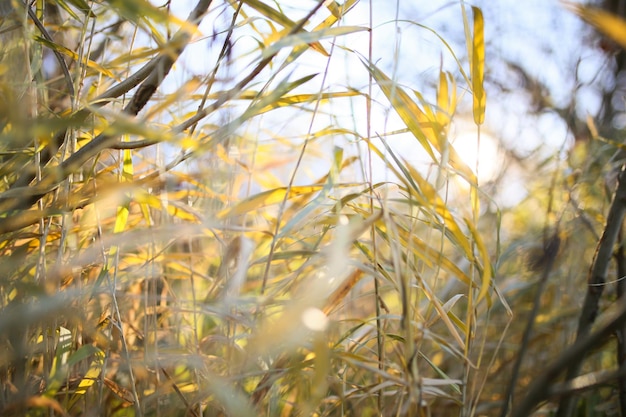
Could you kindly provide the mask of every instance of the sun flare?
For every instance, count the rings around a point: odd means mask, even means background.
[[[479,183],[484,183],[495,179],[503,170],[504,158],[498,146],[497,140],[489,134],[481,133],[479,143],[477,133],[461,133],[452,140],[452,145],[461,158],[478,177]]]

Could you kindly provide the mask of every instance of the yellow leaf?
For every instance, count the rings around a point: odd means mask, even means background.
[[[244,214],[266,206],[279,203],[284,200],[286,195],[289,199],[301,195],[310,194],[318,191],[322,189],[323,185],[314,185],[312,186],[294,186],[290,188],[283,187],[259,193],[244,200],[234,206],[224,210],[217,214],[218,219],[222,219],[231,216]]]
[[[440,71],[439,87],[437,91],[437,121],[443,125],[446,125],[450,123],[451,114],[454,110],[451,108],[451,104],[449,94],[448,82],[447,73],[443,71]]]
[[[579,16],[586,22],[593,26],[608,37],[618,43],[621,47],[626,49],[626,21],[615,15],[596,7],[585,6],[568,2],[564,2],[565,6]]]
[[[57,43],[51,42],[46,39],[42,37],[35,37],[36,41],[41,43],[53,50],[65,55],[75,60],[79,60],[79,55],[75,52]],[[83,64],[90,68],[111,78],[118,79],[112,72],[93,61],[89,59],[83,57]]]
[[[481,125],[484,121],[486,102],[486,95],[483,84],[484,80],[485,47],[484,30],[484,21],[482,13],[479,8],[472,6],[474,19],[473,32],[473,38],[471,55],[471,65],[470,70],[471,74],[473,98],[473,112],[474,120],[477,125]]]
[[[275,54],[282,48],[294,46],[300,46],[306,44],[312,44],[317,42],[322,39],[335,37],[357,32],[370,30],[366,27],[354,26],[343,26],[339,27],[327,28],[309,32],[299,32],[295,34],[281,37],[279,40],[268,47],[263,52],[263,58],[269,57]]]
[[[253,8],[258,12],[269,19],[283,26],[286,29],[274,35],[284,36],[290,29],[296,25],[296,23],[284,14],[272,8],[265,3],[258,0],[243,0],[247,5]],[[313,42],[311,47],[326,56],[328,56],[328,54],[319,42]],[[275,39],[272,35],[269,39]]]
[[[482,277],[480,290],[476,302],[477,305],[488,293],[492,279],[492,271],[490,259],[488,251],[480,234],[474,225],[470,220],[466,219],[466,224],[468,227],[476,245],[479,254],[482,261],[480,265],[476,260],[480,270],[482,270]]]
[[[420,174],[411,164],[404,160],[405,167],[410,173],[412,178],[415,182],[421,194],[415,196],[421,199],[426,207],[433,207],[444,223],[446,228],[451,235],[453,240],[463,251],[468,259],[471,261],[473,260],[473,252],[469,240],[462,231],[454,217],[447,207],[443,199],[438,194],[435,188],[427,181]]]
[[[114,228],[114,233],[119,233],[123,232],[127,223],[128,218],[129,214],[129,206],[127,202],[126,204],[118,206],[117,210],[115,223]]]
[[[416,138],[424,149],[436,164],[437,161],[429,142],[438,142],[436,132],[432,125],[426,125],[420,122],[427,121],[426,115],[401,87],[396,84],[373,64],[364,63],[381,89],[409,130]]]
[[[93,385],[98,380],[102,370],[104,363],[105,354],[99,348],[98,351],[94,354],[94,358],[91,363],[90,366],[75,392],[78,395],[82,395],[86,393],[87,389]]]

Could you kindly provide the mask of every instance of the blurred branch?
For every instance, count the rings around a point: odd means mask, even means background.
[[[70,98],[74,98],[75,93],[74,88],[73,81],[66,63],[62,55],[56,50],[51,48],[60,67],[64,77]],[[30,18],[38,29],[44,38],[51,43],[55,43],[53,38],[50,35],[42,23],[38,18],[35,13],[29,5],[26,5],[27,11]]]
[[[618,184],[614,199],[611,205],[602,236],[598,244],[594,261],[589,275],[587,291],[579,320],[576,341],[584,340],[589,334],[597,316],[599,308],[599,302],[604,289],[609,266],[626,211],[626,172],[623,166],[618,178]],[[563,417],[570,416],[574,405],[573,397],[562,397],[556,417]],[[586,351],[583,351],[580,358],[569,365],[567,373],[567,379],[572,379],[578,375]]]
[[[623,229],[620,229],[619,238],[620,244],[615,256],[617,265],[617,270],[616,291],[619,302],[624,303],[624,296],[626,293],[626,259],[624,251],[623,234]],[[616,333],[617,337],[617,353],[616,357],[618,366],[622,369],[626,366],[626,326],[621,326]],[[622,416],[626,416],[626,373],[623,373],[618,376],[618,399]]]
[[[115,136],[107,133],[102,133],[81,148],[52,170],[46,176],[36,183],[28,186],[32,178],[26,183],[18,181],[10,190],[0,195],[0,212],[12,212],[29,208],[45,195],[55,189],[59,183],[73,173],[91,158],[106,149],[128,149]],[[174,53],[166,51],[160,56],[130,102],[124,109],[124,113],[129,115],[134,116],[145,106],[188,42],[190,37],[182,28],[172,40],[172,44],[176,46]],[[253,70],[230,90],[224,93],[209,106],[199,111],[193,116],[173,129],[173,133],[179,133],[189,128],[219,108],[229,100],[233,98],[261,72],[272,60],[278,52],[277,51],[261,60]],[[292,35],[300,31],[306,23],[323,5],[324,1],[320,0],[312,10],[290,30],[287,36]],[[12,216],[7,216],[0,221],[0,230],[8,230],[13,228],[2,223],[12,223]],[[149,141],[142,141],[137,144],[128,144],[129,148],[149,146]],[[187,20],[196,21],[200,15],[195,9]],[[208,7],[211,1],[201,1],[196,9],[201,5]],[[90,113],[85,113],[79,117],[85,117]]]
[[[555,381],[565,370],[574,368],[575,366],[578,370],[587,352],[602,345],[620,328],[626,323],[626,303],[620,305],[610,320],[596,331],[583,337],[579,337],[575,343],[564,351],[530,386],[525,397],[516,407],[512,415],[514,417],[525,417],[530,415],[537,404],[548,399]],[[569,393],[574,391],[566,391]]]
[[[150,75],[155,69],[160,61],[160,55],[154,58],[141,68],[134,73],[99,96],[94,99],[91,108],[83,108],[70,117],[72,124],[79,124],[85,121],[87,117],[93,113],[93,108],[98,108],[107,105],[111,100],[119,97],[126,93],[138,85]],[[45,166],[53,158],[64,142],[68,132],[67,128],[56,133],[53,137],[49,145],[42,150],[40,154],[40,165]],[[35,178],[36,168],[32,165],[23,168],[21,176],[12,184],[11,189],[19,188],[28,186]],[[0,195],[0,201],[4,196]]]
[[[187,28],[181,28],[173,37],[169,48],[163,51],[154,61],[147,65],[127,80],[127,84],[120,83],[116,89],[111,89],[98,98],[106,102],[108,98],[119,95],[143,81],[135,94],[123,111],[127,115],[136,116],[146,105],[164,79],[191,39],[191,35]],[[27,209],[50,191],[92,157],[117,142],[116,137],[106,133],[102,133],[72,155],[53,171],[29,188],[36,191],[32,193],[27,193],[17,198],[7,198],[7,193],[0,194],[0,211],[4,213]],[[196,23],[207,12],[212,0],[200,0],[190,14],[186,21]],[[34,177],[34,172],[27,172],[11,187],[10,191],[18,190],[22,187],[27,187]],[[60,146],[66,135],[66,131],[58,133],[52,142]],[[91,112],[87,109],[83,109],[75,118],[84,120]],[[53,147],[45,157],[48,161],[57,152]],[[0,222],[11,221],[9,216]],[[100,101],[95,104],[100,105]],[[0,225],[0,229],[5,228]]]
[[[560,245],[559,231],[557,227],[553,232],[552,236],[545,238],[543,252],[540,260],[533,260],[533,264],[530,266],[533,271],[541,271],[541,275],[532,308],[523,335],[520,347],[516,359],[504,399],[504,403],[500,415],[502,417],[506,417],[509,411],[509,407],[513,402],[515,388],[519,377],[519,371],[530,342],[530,338],[532,331],[541,302],[541,298],[545,291],[546,285],[554,264]]]

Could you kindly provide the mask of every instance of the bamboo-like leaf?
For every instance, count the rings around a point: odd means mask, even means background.
[[[333,24],[340,19],[351,9],[360,1],[358,0],[346,0],[343,4],[339,5],[336,1],[327,2],[327,9],[331,12],[331,16],[328,18],[334,18],[334,21],[330,24]]]
[[[94,14],[93,13],[90,6],[89,6],[85,0],[66,0],[70,3],[80,10],[80,11],[86,15],[89,15]],[[61,3],[65,3],[64,1]],[[56,1],[59,2],[59,0]]]
[[[120,233],[124,231],[128,220],[130,203],[130,199],[126,199],[124,203],[118,206],[117,211],[116,219],[114,227],[114,233]],[[132,182],[133,177],[133,173],[132,154],[130,150],[124,150],[123,155],[123,164],[121,178],[123,182]]]
[[[275,32],[275,36],[270,37],[270,39],[285,36],[290,29],[296,25],[296,23],[284,14],[266,4],[266,2],[262,2],[258,0],[244,0],[244,3],[253,8],[262,15],[274,22],[278,23],[285,28],[283,31]],[[319,42],[312,42],[311,47],[326,56],[328,56],[328,54]],[[304,29],[302,33],[307,33]]]
[[[461,350],[466,350],[466,344],[463,339],[458,332],[446,310],[444,309],[439,300],[430,287],[422,279],[421,283],[422,291],[429,301],[431,306],[433,306],[437,312],[439,318],[444,324],[452,336],[459,346]],[[468,328],[465,324],[460,328]]]
[[[399,230],[403,245],[410,248],[413,254],[419,259],[424,262],[430,267],[438,266],[467,285],[474,285],[469,277],[451,260],[443,254],[438,249],[434,249],[409,231],[407,230],[401,229]]]
[[[346,14],[360,0],[349,0],[339,7],[337,6],[335,2],[330,2],[327,6],[331,13],[332,14],[314,28],[313,31],[317,31],[323,29],[331,27],[338,21],[340,17]],[[308,49],[309,45],[304,45],[296,46],[292,52],[282,65],[281,69],[296,61],[298,57]],[[317,42],[310,45],[315,50],[321,53],[325,56],[328,56],[328,54],[319,42]]]
[[[116,68],[120,66],[127,66],[132,63],[137,63],[142,62],[154,56],[163,50],[160,48],[138,47],[127,53],[117,56],[109,61],[108,61],[106,65],[111,68]]]
[[[158,23],[162,23],[169,22],[178,24],[185,27],[189,30],[193,30],[193,27],[189,23],[179,19],[173,15],[171,15],[165,11],[166,9],[160,8],[153,5],[148,0],[135,0],[131,1],[123,0],[106,0],[116,11],[120,15],[131,21],[135,22],[141,19],[150,19]]]
[[[433,186],[427,181],[422,176],[407,160],[398,158],[393,151],[385,141],[383,141],[384,146],[400,168],[403,175],[399,175],[399,171],[394,170],[399,179],[406,181],[409,190],[415,197],[422,206],[428,207],[433,209],[434,213],[438,214],[455,242],[459,245],[468,259],[473,260],[473,255],[469,241],[460,228],[458,224]],[[379,156],[383,156],[381,152]]]
[[[57,43],[51,42],[46,39],[42,37],[36,36],[35,40],[54,50],[75,60],[79,60],[79,55],[75,52]],[[88,67],[108,77],[115,79],[117,78],[112,72],[93,61],[87,58],[83,58],[82,63]]]
[[[349,34],[369,30],[367,27],[355,26],[341,26],[322,29],[311,32],[301,32],[288,36],[283,37],[268,47],[263,52],[263,58],[269,57],[275,54],[283,48],[288,47],[305,45],[306,44],[311,44],[320,40]]]
[[[134,201],[142,205],[148,206],[158,210],[162,210],[165,209],[170,216],[178,218],[185,221],[196,222],[199,220],[200,216],[189,207],[183,204],[179,204],[170,200],[168,204],[164,204],[163,200],[160,198],[143,190],[135,190],[133,197]],[[148,217],[145,218],[149,220],[149,214],[146,210],[143,215]]]
[[[336,92],[317,94],[301,94],[285,96],[263,108],[259,112],[259,114],[278,108],[294,106],[298,104],[308,103],[316,101],[327,101],[331,99],[343,97],[351,97],[360,95],[360,93],[353,91],[348,91],[344,92]]]
[[[482,12],[478,7],[472,6],[474,21],[473,27],[472,48],[470,55],[471,57],[471,65],[470,69],[472,82],[473,104],[473,111],[474,121],[477,125],[481,125],[484,121],[486,104],[486,94],[484,88],[485,41],[484,36],[484,21]]]
[[[401,87],[396,84],[373,64],[362,61],[367,68],[389,101],[409,130],[419,142],[422,147],[436,164],[437,160],[431,146],[431,142],[438,142],[436,131],[434,126],[426,119],[426,115]]]
[[[456,110],[457,101],[456,86],[453,76],[448,72],[441,70],[440,72],[439,87],[437,91],[437,121],[444,126],[450,124],[452,116]]]
[[[426,356],[423,353],[419,352],[421,358],[423,358],[432,368],[440,377],[447,381],[450,381],[451,387],[457,394],[461,394],[460,383],[456,383],[456,380],[451,379],[448,375]]]
[[[626,21],[618,16],[608,12],[600,8],[567,2],[563,2],[567,8],[582,18],[586,22],[593,26],[598,30],[614,41],[618,43],[621,47],[626,49]]]
[[[222,211],[216,216],[220,219],[243,214],[274,204],[282,202],[287,194],[287,198],[292,198],[298,196],[314,193],[319,191],[324,187],[321,185],[315,185],[311,186],[295,186],[290,188],[286,187],[282,187],[257,194],[244,200],[232,207]]]
[[[262,15],[271,20],[281,25],[286,28],[292,28],[296,23],[284,14],[273,8],[268,5],[267,2],[263,2],[258,0],[243,0],[243,3],[253,8]]]
[[[486,297],[491,286],[492,282],[492,268],[489,253],[480,234],[474,225],[470,220],[466,219],[466,224],[471,233],[482,262],[475,261],[479,270],[481,271],[482,275],[480,291],[476,300],[477,305],[482,299]],[[491,299],[487,300],[491,305]]]
[[[452,239],[462,250],[467,258],[471,261],[473,260],[473,254],[469,240],[463,232],[452,214],[448,209],[444,201],[438,194],[435,188],[427,181],[420,174],[411,164],[404,160],[407,169],[411,174],[412,179],[417,183],[420,196],[425,202],[425,207],[430,207],[439,215],[443,222]]]
[[[452,112],[450,99],[449,94],[447,73],[441,70],[440,69],[439,78],[439,87],[437,91],[437,104],[438,108],[437,115],[437,119],[440,124],[445,125],[449,124]]]
[[[72,5],[85,15],[89,17],[96,17],[92,10],[85,0],[57,0],[56,2],[74,18],[78,20],[80,19],[74,12],[71,7],[69,7],[68,3]]]
[[[97,350],[94,354],[94,358],[90,364],[89,368],[84,376],[81,380],[78,387],[74,393],[78,396],[83,395],[87,392],[88,388],[92,386],[98,380],[102,370],[104,363],[105,353],[101,350],[96,348]],[[88,348],[92,346],[87,345],[82,348]],[[79,400],[75,397],[72,402]]]
[[[424,110],[398,85],[393,83],[387,76],[374,65],[367,65],[377,83],[409,130],[413,134],[435,163],[439,163],[433,152],[433,146],[441,155],[446,145],[449,155],[449,161],[453,168],[471,184],[476,184],[476,176],[454,149],[447,141],[447,125],[440,124],[440,119],[419,92],[414,92]],[[456,93],[451,93],[450,105],[456,101]]]

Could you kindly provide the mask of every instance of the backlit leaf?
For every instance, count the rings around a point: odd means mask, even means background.
[[[618,16],[596,7],[588,6],[566,2],[565,6],[579,16],[585,21],[616,42],[622,47],[626,49],[626,21]]]
[[[290,188],[286,187],[282,187],[257,194],[244,200],[232,207],[222,211],[217,215],[220,219],[232,216],[244,214],[270,205],[279,203],[283,201],[285,197],[289,198],[314,193],[319,191],[324,187],[321,185],[316,185],[312,186],[294,186]]]
[[[479,8],[472,6],[474,19],[471,58],[471,73],[473,100],[473,111],[474,121],[477,125],[481,125],[484,121],[485,115],[486,99],[486,95],[483,84],[484,80],[485,49],[484,28],[484,21],[482,12]]]

